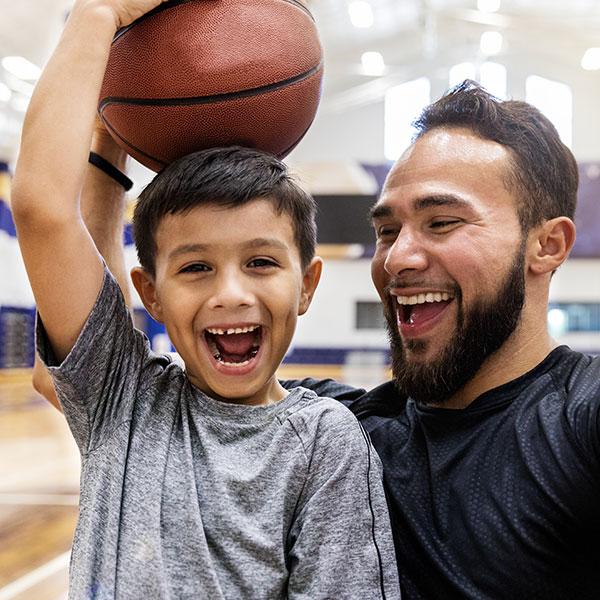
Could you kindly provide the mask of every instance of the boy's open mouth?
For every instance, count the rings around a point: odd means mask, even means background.
[[[262,327],[258,325],[245,326],[247,327],[225,329],[213,328],[207,328],[204,333],[209,348],[213,356],[218,362],[228,366],[235,366],[239,367],[246,366],[258,353],[262,336]]]

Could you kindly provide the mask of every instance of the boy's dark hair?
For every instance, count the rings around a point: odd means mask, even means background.
[[[542,222],[560,216],[574,217],[579,179],[577,164],[572,153],[562,142],[555,127],[539,110],[527,103],[519,101],[502,101],[494,97],[474,81],[465,80],[436,102],[426,107],[414,124],[417,130],[416,139],[437,127],[467,127],[482,138],[494,141],[508,148],[512,157],[507,180],[507,188],[517,192],[519,199],[517,208],[522,230],[525,233]]]
[[[156,248],[155,233],[160,222],[167,214],[180,214],[202,205],[216,205],[228,208],[239,206],[255,199],[262,198],[272,202],[277,213],[289,215],[293,224],[295,239],[300,254],[302,269],[306,268],[314,256],[316,243],[316,226],[315,222],[316,206],[314,199],[297,185],[288,172],[286,165],[273,156],[253,149],[234,146],[204,150],[187,155],[165,167],[141,193],[133,215],[133,231],[139,262],[150,274],[154,275]]]

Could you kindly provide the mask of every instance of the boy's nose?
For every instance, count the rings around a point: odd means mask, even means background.
[[[414,270],[418,271],[425,270],[428,265],[427,253],[417,233],[411,231],[406,228],[403,228],[389,250],[384,263],[384,268],[390,275],[395,276],[406,270]]]
[[[243,276],[238,273],[224,273],[215,279],[215,285],[209,303],[209,308],[237,308],[254,305],[255,299],[253,292],[244,280]]]

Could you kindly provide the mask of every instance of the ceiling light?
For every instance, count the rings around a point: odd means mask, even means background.
[[[581,63],[581,67],[586,70],[600,70],[600,48],[588,48],[582,58]]]
[[[8,102],[10,100],[12,93],[11,95],[11,90],[5,84],[0,82],[0,101],[4,102]]]
[[[363,0],[355,0],[349,4],[348,9],[352,25],[358,28],[367,28],[372,26],[374,21],[372,8],[370,3]]]
[[[379,76],[383,74],[385,70],[385,63],[382,55],[378,52],[366,52],[362,54],[361,61],[364,74],[370,76]]]
[[[477,6],[478,10],[482,12],[497,12],[500,8],[501,0],[477,0]]]
[[[503,42],[503,36],[499,32],[495,31],[487,31],[482,34],[480,40],[480,49],[483,54],[487,56],[496,55],[501,51]]]
[[[19,56],[10,56],[2,58],[2,65],[6,71],[23,80],[37,80],[41,73],[41,69],[23,57]]]

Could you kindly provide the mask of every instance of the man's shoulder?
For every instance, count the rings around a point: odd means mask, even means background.
[[[371,433],[404,412],[407,398],[399,394],[393,381],[388,381],[368,391],[331,380],[306,379],[295,383],[300,387],[306,388],[302,404],[293,409],[298,414],[294,419],[294,424],[301,420],[303,427],[309,427],[313,433],[318,429],[326,430],[333,434],[341,429],[353,429],[350,425],[358,420],[366,431]]]
[[[557,390],[567,398],[568,402],[600,402],[600,357],[575,351],[565,346],[556,349],[553,353],[554,359],[548,370]]]

